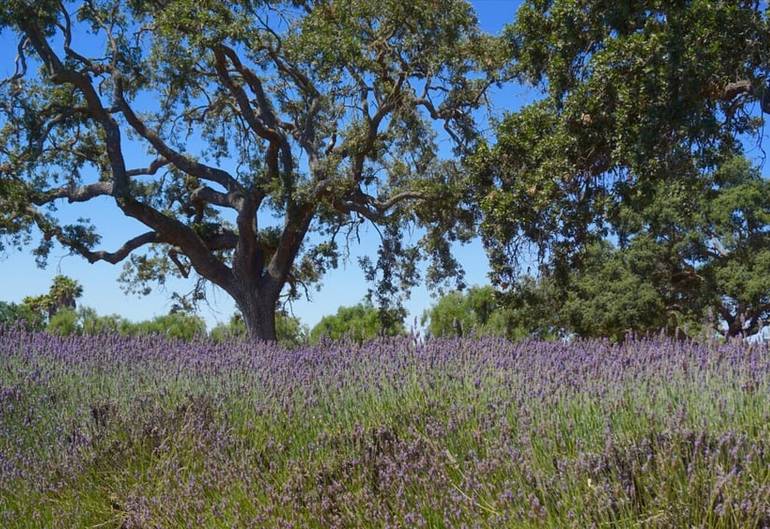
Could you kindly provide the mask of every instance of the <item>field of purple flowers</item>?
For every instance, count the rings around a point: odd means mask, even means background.
[[[7,329],[0,332],[0,528],[17,528],[462,528],[608,527],[761,528],[770,525],[770,354],[766,345],[704,344],[664,341],[638,341],[616,346],[600,342],[514,344],[495,340],[428,341],[400,339],[359,346],[336,344],[293,350],[254,344],[177,343],[150,337],[56,337]]]

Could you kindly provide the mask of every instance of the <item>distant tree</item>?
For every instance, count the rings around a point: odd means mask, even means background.
[[[48,333],[64,336],[77,335],[82,334],[82,328],[79,321],[78,314],[76,311],[70,308],[65,308],[58,311],[50,317],[45,329]]]
[[[424,313],[421,320],[423,325],[427,325],[428,334],[433,337],[466,336],[498,336],[516,340],[531,338],[551,339],[558,334],[557,319],[552,306],[553,298],[548,295],[547,286],[527,277],[505,294],[495,291],[492,286],[473,287],[464,292],[457,291],[446,294],[439,299],[436,304]]]
[[[561,305],[559,324],[566,332],[619,339],[628,331],[703,332],[709,311],[716,315],[715,329],[731,337],[757,329],[766,316],[764,287],[766,223],[761,222],[763,179],[742,177],[743,184],[730,183],[723,172],[743,154],[746,138],[762,131],[764,113],[770,112],[770,27],[766,5],[753,1],[620,2],[556,0],[524,0],[506,33],[519,79],[541,88],[542,98],[506,115],[496,126],[495,142],[480,145],[468,166],[482,219],[480,231],[490,258],[492,284],[504,291],[519,283],[524,267],[537,260],[538,277],[556,287]],[[741,229],[741,237],[731,237],[730,230]],[[741,218],[756,220],[750,228]]]
[[[151,320],[128,324],[127,326],[123,327],[125,333],[132,335],[162,335],[170,338],[189,341],[195,338],[206,337],[206,326],[204,321],[198,316],[178,312],[165,315],[157,316]]]
[[[711,198],[706,204],[705,227],[703,235],[703,262],[698,271],[703,276],[710,306],[715,316],[724,322],[723,334],[728,337],[754,335],[770,322],[770,181],[762,177],[758,169],[743,158],[735,158],[716,173],[710,190]]]
[[[745,158],[737,157],[727,161],[711,174],[649,186],[644,204],[635,201],[621,202],[614,206],[609,221],[617,238],[614,244],[606,240],[593,243],[577,254],[572,266],[545,266],[543,274],[559,292],[561,325],[570,333],[591,337],[604,336],[619,340],[628,332],[643,333],[660,332],[689,334],[720,333],[727,337],[755,334],[765,325],[770,314],[770,267],[770,185]]]
[[[20,308],[18,304],[0,301],[0,325],[10,325],[14,324],[20,320],[21,318]]]
[[[383,319],[380,310],[369,303],[361,303],[351,307],[340,307],[335,314],[323,317],[319,323],[314,326],[310,332],[309,338],[311,342],[316,343],[323,339],[329,339],[333,340],[348,339],[361,342],[383,336],[393,336],[405,334],[406,330],[403,321],[403,313],[397,315],[393,314]],[[387,324],[383,325],[384,320]]]
[[[62,275],[58,275],[53,278],[51,286],[46,294],[25,297],[17,310],[17,318],[23,320],[28,328],[40,330],[61,310],[75,310],[78,297],[82,296],[83,290],[81,285],[74,279]]]
[[[47,323],[47,318],[45,313],[35,304],[31,305],[24,302],[24,299],[18,307],[17,315],[18,317],[17,321],[25,328],[32,331],[40,331],[44,329]]]
[[[278,343],[288,347],[296,347],[307,342],[309,331],[307,326],[303,325],[299,318],[293,316],[285,312],[279,312],[276,316],[276,333]]]
[[[212,328],[210,332],[210,337],[215,341],[219,342],[233,340],[241,340],[248,337],[248,332],[242,318],[239,314],[234,314],[227,323],[221,323]]]
[[[469,152],[477,138],[474,117],[506,56],[504,43],[480,31],[472,7],[463,0],[278,0],[262,1],[172,0],[41,1],[11,0],[0,2],[0,29],[18,37],[16,72],[0,85],[0,230],[11,244],[23,244],[34,226],[43,236],[35,254],[43,264],[54,242],[91,262],[128,263],[125,281],[132,291],[147,293],[152,282],[193,274],[222,288],[235,300],[251,337],[276,339],[275,313],[281,296],[296,297],[339,261],[338,235],[351,234],[366,220],[382,227],[387,250],[399,248],[402,228],[415,223],[427,229],[420,252],[405,250],[378,263],[414,270],[413,260],[424,255],[433,258],[430,280],[458,274],[458,264],[449,253],[450,241],[472,237],[468,217],[455,213],[464,192],[454,163],[440,159],[433,126],[441,126],[458,154]],[[61,205],[110,197],[117,211],[147,227],[114,251],[97,249],[106,226],[95,226],[85,218],[70,224],[57,214]],[[129,149],[147,152],[146,167],[130,167]],[[6,70],[13,70],[12,53],[3,54]],[[277,226],[265,221],[271,215],[283,219]]]
[[[205,322],[198,316],[181,312],[177,312],[159,316],[149,320],[137,322],[131,322],[117,315],[99,316],[93,308],[81,308],[77,310],[66,308],[58,311],[50,318],[45,326],[47,332],[64,336],[75,335],[97,335],[114,333],[133,336],[148,335],[158,335],[186,341],[207,336]]]
[[[132,323],[117,314],[100,316],[94,309],[87,307],[82,307],[78,309],[78,316],[82,334],[87,335],[98,335],[118,333],[123,334],[128,334]]]
[[[44,327],[48,319],[51,306],[47,294],[32,296],[26,296],[22,299],[21,308],[24,314],[24,318],[31,327],[36,328]]]
[[[679,302],[677,294],[672,287],[670,267],[663,249],[647,239],[639,238],[625,250],[618,250],[608,243],[597,243],[588,248],[579,268],[571,274],[561,312],[561,320],[567,331],[582,337],[607,337],[617,341],[621,340],[629,333],[643,334],[667,331],[672,334],[679,328],[684,329],[685,318],[688,322],[701,318],[697,306]]]
[[[52,284],[47,295],[49,308],[49,318],[60,310],[65,309],[70,309],[74,310],[76,307],[76,300],[82,296],[83,290],[82,286],[74,279],[62,275],[58,275],[53,278]]]
[[[460,336],[464,335],[471,336],[495,335],[506,336],[506,317],[495,297],[494,289],[488,286],[483,287],[473,287],[464,292],[456,291],[443,295],[433,307],[424,313],[421,320],[423,325],[427,324],[428,333],[434,337]]]
[[[525,276],[512,285],[503,292],[497,292],[498,309],[504,316],[506,323],[506,336],[512,340],[534,339],[549,340],[561,338],[568,332],[564,325],[561,312],[563,304],[562,293],[552,278],[545,276],[536,278],[529,276]]]

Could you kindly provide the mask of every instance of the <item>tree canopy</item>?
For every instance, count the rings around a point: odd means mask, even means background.
[[[427,325],[428,334],[433,337],[460,336],[502,335],[506,335],[506,325],[505,316],[494,296],[494,291],[490,286],[484,287],[473,287],[464,292],[457,291],[449,293],[441,297],[433,307],[425,312],[422,317],[422,323]]]
[[[131,289],[141,293],[170,276],[194,276],[217,285],[234,298],[252,337],[275,339],[275,313],[280,296],[297,297],[339,261],[347,237],[354,236],[363,221],[381,225],[385,252],[366,274],[386,281],[398,276],[398,266],[414,272],[415,258],[432,258],[428,280],[437,281],[460,272],[448,249],[452,240],[472,237],[472,217],[448,213],[446,205],[458,200],[456,163],[439,158],[435,129],[439,125],[460,156],[474,147],[477,135],[473,117],[506,58],[504,42],[480,32],[472,8],[462,0],[369,1],[365,0],[166,0],[39,1],[9,0],[0,5],[0,29],[18,36],[16,72],[0,86],[0,230],[7,244],[22,245],[36,232],[42,236],[35,252],[42,264],[55,242],[90,261],[128,262],[125,279]],[[65,223],[57,210],[68,203],[89,201],[108,196],[119,214],[135,219],[147,228],[116,249],[100,249],[101,236],[110,226],[95,226],[87,219]],[[401,247],[400,228],[409,223],[427,227],[418,250]]]
[[[670,335],[742,337],[757,334],[770,320],[770,183],[746,158],[738,156],[727,160],[713,171],[686,178],[676,177],[649,183],[644,203],[618,202],[615,217],[607,221],[616,234],[587,243],[579,252],[579,258],[567,264],[554,259],[538,268],[538,276],[523,275],[505,289],[473,288],[465,293],[453,292],[443,297],[424,317],[431,335],[494,334],[511,338],[572,336],[609,338],[618,342],[631,333],[639,335],[664,332]]]
[[[406,331],[403,321],[403,313],[389,314],[383,315],[381,310],[367,302],[348,307],[340,306],[335,314],[324,316],[311,330],[309,334],[309,340],[314,343],[324,340],[338,340],[345,339],[360,342],[371,340],[379,337],[403,335]]]
[[[507,113],[497,126],[493,140],[478,147],[469,167],[481,223],[481,235],[490,258],[492,283],[516,306],[522,284],[535,285],[535,292],[547,292],[559,310],[552,313],[556,326],[571,334],[620,338],[627,332],[676,331],[700,332],[709,326],[729,337],[754,333],[766,322],[765,254],[768,249],[768,184],[743,157],[747,147],[761,141],[765,113],[770,112],[770,47],[766,6],[754,1],[619,2],[555,0],[525,0],[505,32],[517,78],[540,92],[540,98],[518,110]]]
[[[762,129],[762,110],[770,109],[767,85],[770,47],[767,15],[758,1],[725,2],[704,0],[619,2],[556,0],[525,0],[506,32],[519,80],[541,89],[542,98],[508,115],[499,123],[494,144],[479,149],[473,165],[479,190],[478,203],[483,214],[482,235],[489,252],[495,285],[510,283],[520,271],[519,265],[527,260],[526,248],[535,248],[540,259],[565,261],[574,267],[582,249],[608,236],[626,238],[619,217],[628,211],[645,209],[655,197],[656,186],[662,181],[676,187],[678,181],[707,178],[723,164],[743,152],[743,142]]]
[[[46,294],[32,295],[24,297],[20,305],[3,302],[0,309],[0,323],[13,324],[18,322],[31,329],[39,329],[45,327],[59,312],[74,311],[77,305],[77,300],[83,295],[83,287],[75,279],[62,275],[57,275],[52,279],[52,283]]]

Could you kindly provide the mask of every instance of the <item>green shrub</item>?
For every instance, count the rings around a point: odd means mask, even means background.
[[[339,340],[344,339],[350,339],[356,342],[361,342],[373,339],[379,336],[392,336],[403,335],[406,331],[403,322],[395,318],[387,318],[387,321],[396,321],[388,326],[383,327],[380,311],[372,305],[367,303],[361,303],[351,307],[340,307],[336,314],[325,316],[310,332],[309,338],[312,343],[317,343],[323,339]]]
[[[63,336],[77,335],[81,334],[82,328],[79,323],[78,313],[74,310],[69,308],[65,308],[58,311],[50,317],[49,321],[46,327],[46,331],[52,334]]]

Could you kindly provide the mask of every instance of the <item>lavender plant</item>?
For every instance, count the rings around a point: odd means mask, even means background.
[[[183,343],[148,337],[57,337],[5,328],[0,335],[0,526],[7,528],[373,528],[756,527],[770,527],[770,350],[764,345],[639,340],[617,345],[596,341],[566,343],[512,343],[498,339],[418,341],[412,338],[393,338],[360,345],[333,343],[291,350],[265,344],[193,342]]]

